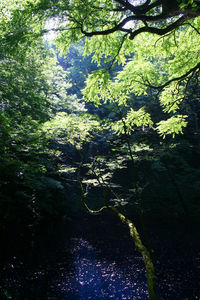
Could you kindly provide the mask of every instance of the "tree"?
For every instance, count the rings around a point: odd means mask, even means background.
[[[66,3],[61,0],[60,1],[48,0],[42,1],[38,1],[35,6],[30,0],[27,4],[35,11],[42,14],[45,9],[48,16],[56,16],[67,17],[68,20],[64,19],[67,23],[68,29],[64,26],[59,30],[68,30],[74,32],[74,38],[77,38],[77,32],[78,32],[91,37],[95,35],[107,35],[119,31],[128,35],[130,39],[134,39],[139,34],[143,32],[147,32],[159,35],[164,35],[180,27],[187,21],[199,16],[200,14],[199,0],[178,0],[174,1],[166,0],[157,0],[153,1],[149,0],[145,1],[137,1],[115,0],[117,1],[106,0],[96,1],[95,5],[91,0],[85,1],[79,0]],[[72,37],[71,33],[68,34]]]
[[[60,208],[63,204],[62,199],[63,186],[55,175],[53,179],[52,173],[56,171],[56,151],[51,145],[43,129],[43,123],[51,117],[53,110],[58,109],[60,101],[68,100],[65,94],[67,88],[64,76],[61,70],[56,65],[55,57],[51,50],[48,50],[41,37],[33,41],[32,38],[27,37],[23,40],[20,39],[26,30],[31,29],[31,25],[26,27],[25,22],[22,27],[23,20],[19,15],[23,5],[23,1],[16,2],[11,0],[7,5],[6,1],[1,1],[0,8],[2,13],[0,23],[0,81],[1,85],[0,90],[0,183],[1,190],[0,195],[0,212],[1,218],[0,227],[0,231],[4,230],[10,223],[11,227],[19,225],[30,224],[43,215],[51,215],[56,216]],[[60,197],[60,201],[50,200],[56,192]],[[69,110],[70,99],[66,105]],[[62,90],[60,87],[61,79],[63,83]],[[34,43],[30,46],[31,41]]]
[[[65,52],[71,44],[78,41],[85,35],[85,54],[93,54],[93,60],[100,64],[103,58],[110,62],[107,72],[94,72],[92,78],[102,77],[104,81],[109,79],[108,73],[116,62],[126,66],[117,81],[121,82],[120,89],[125,90],[125,85],[122,89],[122,81],[126,82],[126,86],[134,86],[131,92],[138,94],[146,93],[149,88],[155,92],[162,93],[160,98],[161,104],[166,112],[177,111],[179,104],[183,102],[185,98],[183,95],[188,87],[188,83],[194,76],[198,77],[198,71],[200,66],[198,53],[199,29],[199,16],[200,12],[199,1],[175,1],[171,2],[166,0],[138,2],[134,6],[134,1],[98,1],[95,5],[90,1],[79,0],[70,2],[49,0],[36,1],[28,1],[21,10],[14,10],[12,20],[20,19],[19,24],[23,23],[24,30],[17,39],[26,42],[31,35],[33,39],[37,35],[53,30],[59,33],[57,40],[57,46]],[[162,120],[157,129],[161,135],[178,133],[186,124],[186,116],[177,114],[168,120]],[[44,29],[46,20],[52,19],[56,20],[51,27]],[[127,56],[133,55],[132,62],[127,63]],[[34,21],[41,25],[36,27]],[[129,81],[125,74],[129,74]]]
[[[108,73],[116,62],[127,66],[119,77],[118,83],[121,81],[120,89],[125,89],[125,86],[122,88],[123,81],[134,87],[131,92],[139,94],[146,93],[149,88],[156,93],[162,93],[160,98],[161,104],[166,112],[177,111],[179,104],[185,100],[184,93],[188,86],[188,82],[195,76],[198,77],[199,63],[198,47],[199,33],[199,16],[200,12],[199,1],[168,1],[166,0],[138,2],[130,1],[98,1],[94,4],[90,1],[70,1],[72,2],[42,0],[35,3],[28,1],[22,12],[22,19],[26,22],[33,13],[35,20],[44,21],[54,18],[55,21],[51,28],[44,29],[44,23],[41,29],[41,34],[45,32],[53,30],[59,33],[57,40],[57,46],[65,52],[69,48],[70,44],[78,41],[84,36],[86,37],[85,44],[85,54],[93,54],[93,60],[100,64],[103,58],[110,62],[107,72],[94,72],[92,77],[97,79],[101,76],[105,82],[109,77]],[[167,120],[163,120],[158,124],[157,129],[161,135],[181,133],[182,127],[186,126],[186,116],[177,113]],[[126,65],[127,59],[128,58],[131,54],[134,58]],[[128,74],[129,80],[128,81],[125,74]],[[131,77],[129,73],[131,70]]]
[[[174,1],[164,0],[152,1],[148,0],[143,3],[134,5],[134,1],[115,0],[117,1],[100,1],[97,4],[93,5],[90,1],[84,2],[84,11],[80,18],[74,18],[70,15],[71,19],[74,24],[79,25],[79,28],[83,34],[90,37],[96,35],[105,35],[120,31],[128,35],[131,40],[135,38],[139,34],[143,32],[153,33],[159,35],[164,35],[183,25],[187,21],[200,15],[199,1]],[[81,9],[83,5],[83,1],[77,1],[76,9]],[[86,18],[86,14],[90,11],[92,18]],[[107,16],[107,21],[105,20]],[[177,19],[172,19],[174,17]]]

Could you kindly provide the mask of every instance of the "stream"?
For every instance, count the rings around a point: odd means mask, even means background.
[[[143,262],[139,254],[135,249],[126,227],[120,223],[116,217],[108,213],[97,216],[91,216],[84,213],[80,215],[75,215],[68,224],[41,225],[34,233],[31,240],[26,240],[24,236],[7,237],[7,245],[1,248],[0,293],[0,299],[27,300],[70,300],[105,299],[124,300],[128,299],[135,300],[148,300],[147,289],[144,266]],[[161,220],[151,221],[148,224],[154,256],[158,286],[159,300],[191,300],[200,299],[200,231],[196,225],[189,229],[177,223]]]

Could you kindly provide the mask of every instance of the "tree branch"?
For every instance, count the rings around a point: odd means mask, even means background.
[[[180,18],[173,23],[168,26],[164,28],[149,27],[147,26],[142,27],[136,30],[131,33],[130,38],[132,40],[139,34],[143,32],[146,32],[155,34],[159,35],[163,35],[167,33],[172,31],[174,29],[183,24],[183,23],[187,18],[187,17],[183,16],[180,17]]]
[[[162,0],[158,0],[151,4],[149,3],[151,2],[150,0],[146,0],[146,2],[145,3],[141,5],[135,6],[131,4],[127,1],[121,0],[116,0],[116,1],[128,10],[129,10],[135,14],[144,14],[148,12],[153,8],[162,4]]]
[[[130,21],[130,17],[128,17],[126,18],[118,24],[116,24],[113,28],[105,30],[99,31],[88,32],[83,29],[83,24],[81,27],[81,32],[86,36],[91,37],[97,35],[107,35],[113,33],[117,31],[121,31],[129,33],[131,33],[131,30],[130,29],[126,29],[122,27],[125,26],[126,23]]]
[[[108,69],[109,70],[111,70],[112,67],[116,60],[116,59],[120,52],[127,36],[129,34],[127,33],[124,35],[123,35],[121,43],[116,54],[112,60]]]
[[[89,213],[95,215],[99,214],[106,209],[108,209],[108,206],[105,205],[101,207],[101,208],[97,210],[93,210],[89,208],[89,207],[85,201],[86,198],[88,194],[88,190],[84,191],[83,185],[81,180],[80,171],[80,167],[82,166],[79,166],[78,171],[78,180],[81,191],[81,201],[83,205]]]
[[[107,35],[113,33],[117,31],[121,31],[125,32],[130,33],[130,40],[134,39],[134,37],[140,33],[144,32],[155,33],[159,35],[162,35],[170,31],[183,23],[185,19],[187,18],[183,16],[178,19],[178,20],[171,24],[167,27],[163,29],[158,28],[154,27],[150,27],[148,26],[142,27],[132,32],[131,29],[127,29],[124,27],[128,22],[133,21],[138,21],[140,20],[144,22],[155,21],[161,20],[166,18],[167,17],[163,14],[158,14],[160,15],[151,16],[139,15],[131,16],[127,17],[119,23],[117,24],[113,27],[109,29],[97,31],[88,32],[83,29],[83,23],[81,26],[81,31],[84,35],[89,37],[97,35]]]
[[[106,9],[103,7],[98,7],[93,5],[90,7],[96,10],[103,10],[111,12],[121,12],[126,11],[126,8],[120,7],[118,7],[110,9]]]
[[[194,26],[190,23],[188,22],[189,23],[184,23],[184,25],[188,25],[194,29],[199,35],[200,33],[200,31]]]
[[[162,89],[169,85],[172,82],[176,81],[180,81],[184,79],[192,73],[193,73],[197,70],[200,69],[200,63],[197,64],[197,65],[184,74],[178,77],[173,78],[162,85],[158,86],[154,86],[149,83],[149,85],[148,86],[153,89]]]

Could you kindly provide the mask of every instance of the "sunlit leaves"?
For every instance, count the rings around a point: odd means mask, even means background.
[[[198,64],[200,58],[199,41],[199,27],[200,17],[195,17],[183,25],[165,35],[159,37],[153,34],[143,33],[138,36],[131,42],[125,29],[140,26],[141,22],[134,22],[126,24],[124,32],[119,30],[101,35],[96,35],[85,38],[85,53],[93,56],[93,60],[100,65],[103,61],[110,62],[112,66],[117,62],[125,66],[112,82],[110,80],[109,70],[99,70],[94,72],[88,78],[86,87],[83,92],[85,100],[92,102],[97,106],[103,103],[114,103],[120,106],[127,106],[127,100],[134,96],[148,95],[149,91],[149,87],[157,89],[160,85],[166,88],[161,93],[159,99],[164,112],[175,113],[179,108],[181,102],[184,101],[184,92],[182,87],[187,83],[179,84],[179,89],[175,89],[176,81],[181,81],[189,78],[180,78],[191,69]],[[45,21],[49,17],[57,19],[57,32],[59,32],[57,39],[57,45],[65,52],[69,47],[71,43],[76,43],[86,33],[109,30],[114,27],[128,15],[122,10],[118,10],[119,4],[110,0],[103,0],[94,2],[89,0],[85,1],[81,0],[71,1],[48,1],[40,0],[35,3],[32,1],[21,1],[19,4],[20,10],[14,9],[11,15],[11,21],[16,22],[18,31],[15,31],[14,40],[19,33],[17,40],[25,42],[28,38],[27,34],[31,31],[40,35]],[[190,5],[196,5],[196,2],[187,0],[189,1],[180,1],[180,5],[183,10]],[[32,17],[42,21],[38,25],[28,19],[32,10],[33,15]],[[166,25],[166,19],[160,22],[160,28]],[[172,80],[175,82],[168,87],[167,82]],[[11,41],[13,36],[8,36]]]
[[[179,86],[177,83],[173,82],[173,83],[166,87],[161,94],[160,99],[161,104],[163,108],[163,111],[166,112],[170,113],[171,112],[175,112],[178,110],[181,103],[184,99],[185,86]]]
[[[71,173],[75,173],[76,172],[76,168],[74,167],[63,165],[59,167],[61,168],[58,170],[58,172],[64,174],[62,173],[67,173],[67,174]]]
[[[135,127],[140,127],[143,129],[146,127],[152,127],[153,125],[150,114],[146,112],[144,108],[142,106],[142,108],[136,111],[131,108],[128,112],[125,118],[114,123],[112,127],[114,131],[115,131],[119,134],[131,134],[132,131],[134,131]]]
[[[51,138],[62,140],[66,143],[67,142],[74,146],[78,149],[80,149],[83,143],[90,141],[93,132],[97,131],[99,128],[99,122],[95,119],[88,115],[82,115],[68,114],[64,112],[59,112],[61,113],[57,113],[55,117],[45,123],[43,127],[44,132]]]
[[[91,38],[86,38],[85,47],[85,54],[92,54],[93,56],[93,60],[98,63],[99,67],[101,62],[105,57],[107,61],[112,61],[114,57],[115,58],[117,63],[120,64],[124,65],[126,63],[127,59],[124,53],[128,54],[125,41],[129,38],[122,34],[119,34],[115,32],[115,33],[109,35],[101,36],[95,36]]]
[[[57,112],[67,110],[71,112],[82,112],[86,111],[84,103],[79,100],[76,96],[77,95],[71,95],[69,94],[69,90],[72,86],[72,85],[68,79],[69,75],[69,72],[65,71],[62,67],[58,65],[55,62],[51,64],[51,68],[49,71],[47,68],[47,76],[49,84],[49,89],[48,98],[52,108],[53,112]]]
[[[196,1],[192,0],[178,0],[178,1],[180,4],[180,8],[183,10],[187,8],[188,6],[192,5],[192,8],[195,9],[193,10],[198,9],[198,3],[197,5]]]
[[[107,70],[103,69],[95,71],[88,77],[88,78],[86,82],[87,84],[86,88],[83,91],[83,93],[85,100],[92,102],[97,106],[101,103],[101,100],[106,101],[104,100],[108,100],[109,95],[108,90],[107,88],[110,77],[109,73]]]
[[[43,28],[44,22],[40,19],[35,16],[32,11],[29,11],[25,9],[27,2],[23,0],[19,1],[14,1],[1,1],[0,6],[1,13],[0,22],[0,36],[1,44],[0,48],[3,47],[3,52],[8,55],[17,53],[20,55],[28,49],[31,44],[36,46],[38,38],[41,37],[41,33]]]
[[[112,178],[115,171],[121,169],[125,168],[126,160],[127,159],[126,155],[120,156],[122,155],[113,155],[113,156],[109,158],[108,156],[101,156],[99,155],[90,163],[85,164],[84,166],[88,168],[87,176],[90,178],[88,178],[83,180],[83,183],[89,186],[91,186],[96,187],[96,186],[100,187],[104,186],[104,187],[108,186],[113,188],[120,187],[120,185],[116,185],[118,184],[112,182]]]
[[[115,207],[124,206],[128,204],[128,203],[127,199],[120,198],[118,199],[112,199],[110,200]]]
[[[160,37],[145,33],[140,35],[133,41],[126,39],[120,51],[120,55],[126,56],[132,53],[132,57],[128,61],[122,70],[114,79],[111,83],[107,78],[104,82],[101,71],[94,73],[88,78],[86,88],[84,91],[85,98],[99,105],[103,102],[109,102],[114,103],[119,106],[129,106],[127,101],[136,97],[149,94],[150,89],[162,92],[158,96],[163,111],[167,113],[175,113],[180,109],[180,105],[185,101],[185,95],[187,87],[187,83],[191,76],[195,73],[195,69],[189,73],[188,72],[198,65],[200,57],[199,40],[199,34],[198,30],[200,23],[199,17],[190,21],[179,29],[165,36]],[[103,36],[93,37],[87,40],[87,48],[90,53],[94,52],[95,59],[100,62],[104,55],[108,56],[109,51],[112,58],[114,54],[109,48],[112,43],[111,38],[113,34],[109,36]],[[174,130],[181,132],[180,126],[186,123],[178,122],[179,126],[171,131],[161,126],[158,131],[162,136],[169,134],[173,134]],[[124,124],[120,121],[114,124],[114,128],[119,132],[124,132]],[[115,33],[116,37],[113,41],[114,48],[116,48],[117,38],[117,33]],[[129,118],[125,121],[129,124],[133,121]],[[174,122],[169,122],[168,125],[173,127]],[[130,128],[127,127],[127,132],[130,132]],[[165,89],[159,89],[160,86]],[[184,77],[187,72],[188,76]],[[120,44],[118,41],[118,48]],[[161,132],[163,128],[163,135]]]
[[[157,125],[157,130],[160,135],[164,138],[169,134],[173,136],[174,138],[176,134],[184,133],[183,132],[183,128],[187,126],[187,122],[186,120],[187,116],[183,115],[176,115],[169,118],[170,119],[160,121]]]
[[[36,192],[41,189],[41,181],[48,169],[53,167],[52,154],[47,145],[48,142],[44,133],[41,129],[41,124],[49,117],[51,109],[50,99],[52,82],[49,75],[54,60],[40,39],[35,39],[40,29],[37,23],[34,28],[35,32],[33,33],[33,24],[35,20],[33,15],[27,24],[27,15],[21,14],[24,8],[25,1],[1,1],[0,6],[2,13],[0,20],[0,124],[0,180],[1,184],[0,201],[1,211],[0,213],[1,225],[11,218],[13,223],[20,222],[24,222],[24,219],[28,219],[41,209],[36,205]],[[3,3],[7,9],[2,9]]]
[[[57,47],[61,52],[61,54],[64,54],[69,51],[70,44],[73,43],[78,43],[80,40],[82,35],[80,30],[79,28],[71,29],[66,28],[66,30],[61,31],[56,38],[55,41]]]
[[[149,113],[145,112],[145,110],[146,109],[142,108],[137,111],[134,111],[132,108],[127,114],[126,121],[131,125],[129,126],[145,127],[152,127],[153,123],[151,119],[151,117]]]

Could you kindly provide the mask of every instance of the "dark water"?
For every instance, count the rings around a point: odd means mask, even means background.
[[[7,236],[7,247],[0,248],[2,254],[0,276],[0,299],[29,300],[44,300],[48,299],[63,300],[109,299],[120,300],[132,299],[133,300],[148,300],[144,267],[142,259],[134,247],[126,227],[119,222],[117,218],[109,214],[94,216],[84,215],[74,216],[71,222],[66,225],[57,224],[40,226],[34,233],[30,241],[19,234],[17,238]],[[160,300],[189,300],[200,299],[200,235],[197,225],[190,228],[170,221],[155,220],[148,223],[152,246],[154,250],[154,255]]]

